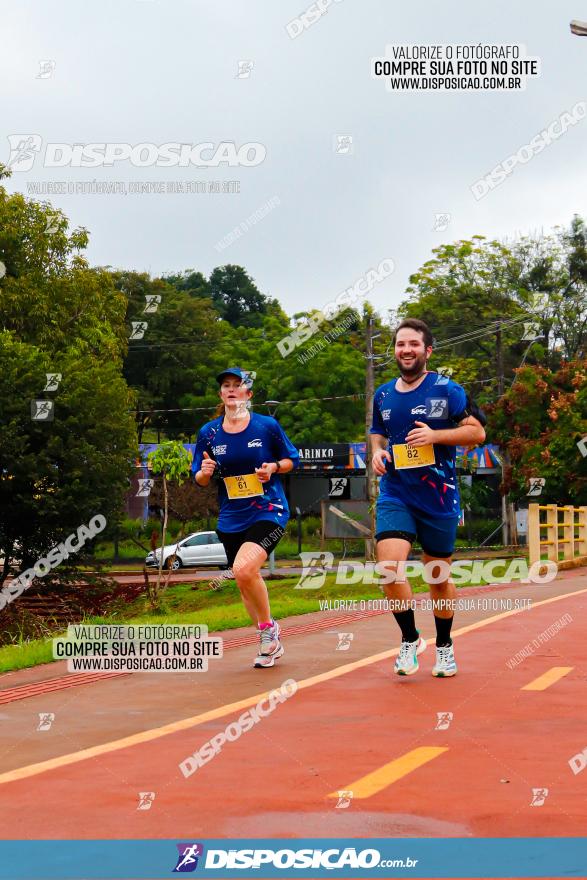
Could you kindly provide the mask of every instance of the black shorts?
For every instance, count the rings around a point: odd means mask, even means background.
[[[260,545],[266,552],[268,556],[276,547],[284,533],[283,527],[273,521],[259,520],[243,531],[233,532],[226,532],[216,529],[217,533],[225,549],[229,566],[232,567],[238,552],[243,544],[250,542]]]

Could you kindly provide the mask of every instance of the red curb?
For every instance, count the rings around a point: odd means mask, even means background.
[[[131,674],[124,672],[104,672],[100,673],[83,673],[45,680],[31,684],[8,689],[0,690],[0,704],[5,704],[30,697],[63,689],[92,683],[101,680]]]

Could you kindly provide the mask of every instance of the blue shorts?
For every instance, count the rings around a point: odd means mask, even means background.
[[[436,517],[410,508],[399,500],[379,496],[376,506],[376,540],[380,541],[389,538],[401,538],[412,543],[417,537],[425,554],[433,557],[446,558],[452,555],[454,548],[459,517]]]

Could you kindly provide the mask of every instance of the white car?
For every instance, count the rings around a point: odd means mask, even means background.
[[[222,569],[228,568],[228,561],[223,545],[215,531],[191,533],[177,543],[168,544],[163,549],[163,567],[178,570],[185,566],[218,566]],[[147,554],[145,561],[146,566],[159,567],[161,548]],[[171,562],[172,555],[175,554],[175,559]]]

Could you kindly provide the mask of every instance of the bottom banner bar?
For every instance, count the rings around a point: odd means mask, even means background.
[[[0,841],[0,880],[112,880],[144,880],[190,874],[227,880],[238,877],[277,878],[403,878],[529,878],[587,878],[587,838],[559,838],[431,839],[410,838],[344,839],[97,840],[71,841],[38,840]]]

